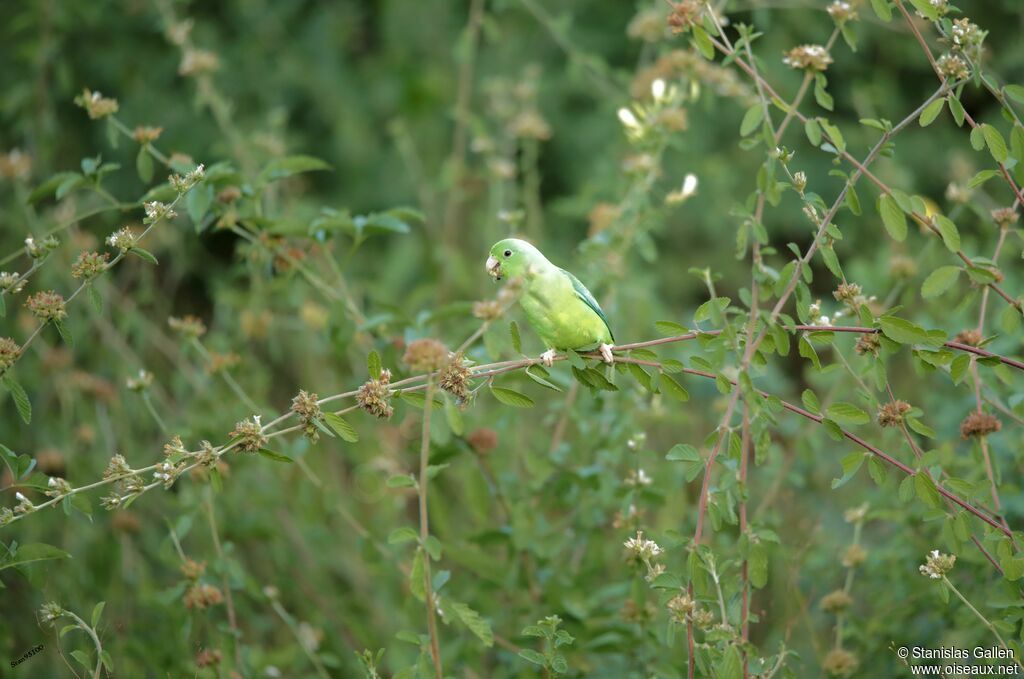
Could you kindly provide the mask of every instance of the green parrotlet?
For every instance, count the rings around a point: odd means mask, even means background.
[[[534,245],[519,239],[504,239],[493,245],[486,263],[487,272],[498,281],[505,277],[522,279],[524,288],[519,302],[529,322],[548,348],[540,357],[546,365],[551,366],[558,350],[579,349],[597,344],[604,361],[613,362],[612,350],[614,338],[604,313],[592,294],[573,274],[554,265]]]

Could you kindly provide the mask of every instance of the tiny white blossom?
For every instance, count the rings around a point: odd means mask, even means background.
[[[666,84],[664,80],[660,78],[653,80],[651,87],[651,93],[655,101],[659,101],[663,99],[666,91]]]
[[[20,502],[25,503],[29,503],[29,500],[20,492],[16,492],[15,495],[16,499]]]
[[[633,112],[624,107],[619,109],[617,114],[620,121],[626,127],[635,130],[639,128],[640,124]]]

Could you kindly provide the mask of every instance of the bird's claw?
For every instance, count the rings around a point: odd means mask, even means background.
[[[599,344],[599,351],[605,363],[610,364],[614,362],[614,358],[612,353],[613,345],[605,343]]]
[[[554,363],[554,360],[557,354],[556,350],[552,348],[553,349],[549,349],[540,355],[540,359],[546,367],[552,367]]]

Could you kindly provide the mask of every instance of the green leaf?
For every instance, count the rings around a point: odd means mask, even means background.
[[[923,109],[918,119],[918,122],[921,127],[926,127],[932,123],[942,111],[946,101],[942,98],[938,98]]]
[[[1003,87],[1003,93],[1018,103],[1024,104],[1024,86],[1014,84],[1010,84]]]
[[[986,144],[993,158],[1000,163],[1005,163],[1008,159],[1008,152],[1005,140],[1002,135],[996,128],[989,124],[985,123],[980,126]]]
[[[942,506],[941,496],[932,480],[925,471],[919,470],[914,476],[914,487],[917,497],[930,507],[937,508]]]
[[[449,602],[448,606],[455,614],[458,619],[488,648],[492,646],[494,641],[491,625],[474,610],[467,605],[459,602]]]
[[[527,396],[516,391],[491,384],[490,389],[495,398],[500,402],[506,405],[519,408],[529,408],[534,406],[534,401]]]
[[[209,210],[214,200],[214,193],[213,186],[206,182],[201,182],[190,189],[185,197],[185,206],[188,214],[195,227],[196,233],[200,229],[203,219]]]
[[[544,655],[532,649],[521,649],[518,654],[520,657],[529,662],[544,667],[546,664],[546,659]]]
[[[888,471],[884,463],[877,457],[871,454],[868,458],[868,470],[871,477],[877,485],[883,485],[887,479]]]
[[[867,412],[852,404],[847,402],[839,402],[831,404],[827,409],[827,414],[829,418],[840,424],[855,425],[864,424],[870,421],[870,417]]]
[[[513,348],[516,353],[522,354],[522,342],[518,325],[514,320],[509,323],[509,330]]]
[[[425,601],[425,582],[423,549],[417,549],[415,553],[412,568],[410,569],[409,580],[410,591],[419,601]]]
[[[703,462],[699,452],[693,445],[687,444],[677,444],[666,454],[665,459],[671,461]]]
[[[378,353],[374,350],[369,353],[367,357],[367,364],[368,374],[371,379],[378,379],[382,369],[382,364]]]
[[[954,266],[944,266],[935,270],[927,277],[922,285],[921,293],[924,298],[932,298],[940,295],[951,287],[957,280],[961,271],[960,267]]]
[[[804,406],[808,411],[816,415],[820,414],[820,401],[811,389],[807,389],[802,392],[801,399]]]
[[[96,628],[104,609],[105,605],[105,601],[99,601],[94,607],[91,615],[91,619],[90,626]]]
[[[688,333],[688,328],[672,321],[656,321],[655,326],[656,330],[661,334],[665,336],[674,336]]]
[[[327,170],[331,169],[330,165],[318,158],[306,155],[294,155],[270,161],[259,174],[258,179],[261,183],[273,181],[306,172]]]
[[[949,251],[955,253],[960,250],[960,236],[956,225],[948,217],[938,214],[934,216],[935,223],[943,239],[944,244]]]
[[[680,402],[684,402],[688,401],[690,397],[688,391],[673,378],[666,374],[662,373],[659,383],[659,388],[661,392],[667,394]]]
[[[960,101],[956,96],[951,95],[947,98],[950,111],[958,127],[962,127],[966,117],[966,113]]]
[[[325,412],[322,416],[327,425],[333,430],[345,441],[351,443],[359,442],[358,434],[351,424],[341,417],[333,413]]]
[[[387,479],[386,486],[390,488],[415,487],[417,484],[415,478],[408,474],[396,474],[398,475],[393,475]]]
[[[720,321],[720,316],[729,305],[731,301],[729,297],[717,297],[709,300],[698,307],[694,314],[695,321],[699,323],[710,318],[717,323]]]
[[[401,544],[410,541],[418,541],[419,537],[418,533],[410,527],[402,527],[391,531],[387,539],[388,544]]]
[[[741,136],[746,137],[756,130],[764,118],[764,109],[760,101],[747,109],[742,120],[740,130]]]
[[[20,566],[40,561],[71,558],[70,554],[54,546],[43,543],[29,543],[27,544],[19,545],[13,557],[9,556],[0,562],[0,570],[13,567]]]
[[[136,159],[136,167],[139,178],[143,183],[148,185],[153,180],[154,169],[154,165],[152,157],[148,151],[147,146],[140,146]]]
[[[709,60],[713,60],[714,56],[714,47],[708,34],[701,26],[695,25],[692,27],[693,43],[705,59]]]
[[[259,448],[258,453],[262,456],[275,461],[289,463],[293,462],[293,459],[287,456],[272,450],[265,448]]]
[[[87,288],[87,293],[94,310],[98,313],[102,313],[103,309],[103,301],[101,295],[96,289],[94,284],[90,283]]]
[[[988,169],[986,170],[982,170],[975,174],[967,183],[967,188],[975,188],[982,185],[989,180],[998,176],[1001,174],[998,170]]]
[[[906,239],[907,231],[907,224],[905,214],[893,197],[887,194],[883,194],[879,199],[877,204],[877,208],[882,218],[884,226],[892,238],[901,242]]]
[[[882,330],[886,337],[902,344],[912,344],[926,342],[928,341],[928,334],[923,328],[907,320],[892,316],[883,316],[878,319]]]
[[[981,126],[979,126],[972,129],[969,137],[972,148],[977,151],[982,150],[985,146],[985,139],[983,130]]]
[[[158,265],[159,263],[156,257],[148,251],[140,247],[133,246],[128,252],[154,265]]]
[[[808,118],[805,123],[804,127],[806,135],[810,144],[816,148],[820,146],[822,142],[822,136],[821,129],[816,119]]]
[[[890,4],[890,0],[871,0],[872,7],[879,19],[886,23],[890,22],[892,18],[892,10]]]
[[[31,403],[27,394],[24,389],[14,378],[9,375],[5,375],[2,379],[2,383],[11,395],[15,403],[16,408],[23,421],[27,424],[31,423],[32,413]]]
[[[747,556],[748,570],[748,576],[752,585],[758,589],[762,588],[767,584],[768,564],[767,546],[761,542],[751,542],[749,551]]]
[[[71,657],[75,659],[78,663],[91,672],[93,669],[90,657],[85,651],[79,650],[74,650],[70,652]]]
[[[832,489],[836,489],[845,484],[856,475],[857,471],[859,470],[868,454],[860,451],[856,451],[849,454],[844,457],[841,462],[843,474],[840,478],[836,478],[832,480],[831,485]]]

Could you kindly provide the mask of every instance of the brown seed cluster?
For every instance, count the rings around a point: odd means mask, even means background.
[[[852,597],[844,590],[840,589],[832,592],[823,597],[820,602],[821,609],[828,613],[839,613],[845,611],[852,603]]]
[[[899,426],[903,423],[905,414],[913,408],[909,403],[899,400],[895,400],[881,406],[878,412],[878,418],[879,424],[883,427],[895,427]]]
[[[222,652],[218,649],[202,649],[196,656],[195,663],[198,668],[202,668],[219,665],[222,659]]]
[[[411,341],[407,346],[402,360],[413,370],[425,372],[433,372],[443,367],[448,360],[448,350],[441,342],[428,338]]]
[[[941,74],[946,78],[957,80],[962,80],[967,79],[970,75],[970,70],[968,64],[961,56],[951,53],[945,53],[937,60],[936,65]]]
[[[500,317],[502,312],[500,303],[496,300],[482,300],[474,303],[472,309],[473,316],[478,319],[486,321],[493,321]]]
[[[783,63],[788,66],[795,69],[821,72],[826,70],[833,60],[828,51],[822,45],[804,44],[793,48],[784,54]]]
[[[866,561],[868,554],[866,550],[858,544],[851,544],[845,551],[841,559],[842,565],[847,568],[851,568],[861,564]]]
[[[65,302],[64,298],[59,294],[51,290],[49,291],[39,292],[31,296],[26,300],[25,305],[32,314],[41,320],[45,322],[60,320],[66,317]]]
[[[1011,207],[1006,207],[993,210],[991,216],[994,222],[1002,228],[1004,229],[1008,228],[1017,222],[1019,218],[1018,213]]]
[[[855,283],[841,283],[833,293],[834,298],[838,301],[852,303],[858,297],[861,295],[861,287]]]
[[[183,601],[187,609],[197,609],[201,610],[219,604],[223,602],[223,594],[217,587],[210,585],[197,583],[187,590],[183,598]]]
[[[469,380],[471,373],[469,367],[465,365],[462,354],[455,354],[447,363],[442,370],[438,380],[440,388],[454,396],[461,405],[469,395]]]
[[[389,419],[393,414],[393,408],[390,404],[391,392],[390,385],[391,374],[389,370],[382,370],[379,378],[369,380],[358,389],[356,395],[356,400],[359,407],[377,417],[383,419]]]
[[[859,355],[870,354],[877,356],[881,345],[881,341],[877,333],[865,333],[860,335],[855,345],[855,350]]]
[[[318,402],[318,395],[301,390],[293,399],[291,409],[299,418],[304,436],[315,444],[319,439],[319,429],[316,424],[322,417],[322,412]]]
[[[495,430],[488,428],[478,428],[469,433],[466,439],[475,452],[479,454],[485,454],[496,448],[499,442],[499,437]]]
[[[267,444],[268,439],[262,432],[262,426],[256,421],[251,419],[241,421],[236,424],[234,429],[229,435],[231,439],[240,438],[238,448],[242,451],[248,453],[256,453]]]
[[[699,0],[681,0],[680,2],[673,4],[672,10],[668,16],[667,23],[672,33],[677,34],[684,33],[690,30],[692,26],[699,24],[704,7],[704,3]]]
[[[198,338],[202,336],[206,333],[207,329],[202,320],[195,316],[191,315],[187,315],[181,318],[173,317],[168,318],[168,326],[173,330],[188,338]]]
[[[181,572],[185,578],[191,581],[196,581],[204,574],[206,566],[204,562],[198,562],[191,559],[185,559],[181,566]]]
[[[963,439],[968,439],[974,437],[983,437],[996,432],[1000,431],[1002,424],[995,416],[983,412],[973,411],[961,422],[960,429],[961,435]]]
[[[13,365],[19,359],[21,352],[21,348],[12,338],[0,338],[0,371],[4,371]]]
[[[103,97],[99,92],[94,92],[86,88],[81,95],[75,98],[75,103],[79,106],[85,109],[88,115],[92,119],[100,119],[111,115],[117,112],[119,108],[117,100],[115,99]]]
[[[823,668],[826,673],[832,676],[848,676],[855,672],[859,665],[857,657],[852,653],[844,649],[838,648],[833,648],[826,656],[823,662]]]
[[[74,278],[82,278],[88,280],[94,278],[106,270],[109,253],[102,253],[83,251],[78,256],[71,269],[71,273]]]
[[[141,144],[149,144],[155,141],[159,138],[163,131],[163,127],[143,126],[136,126],[132,132],[132,136],[135,141]]]
[[[982,333],[975,329],[968,329],[960,332],[955,336],[954,341],[963,344],[976,347],[980,345],[983,339]]]

